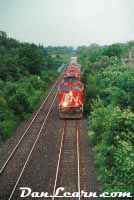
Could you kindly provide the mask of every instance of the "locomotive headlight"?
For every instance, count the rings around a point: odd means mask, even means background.
[[[63,102],[62,106],[65,107],[67,106],[67,102]]]
[[[79,105],[76,101],[75,105],[78,106]]]
[[[69,94],[70,94],[71,97],[73,94],[71,90]]]

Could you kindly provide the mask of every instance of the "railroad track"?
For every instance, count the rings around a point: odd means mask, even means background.
[[[63,74],[61,74],[49,92],[43,103],[42,103],[40,107],[24,132],[18,142],[15,146],[7,159],[3,165],[0,170],[0,199],[2,196],[2,200],[5,199],[11,199],[19,182],[22,175],[26,167],[29,160],[42,132],[46,125],[56,99],[57,93],[57,87],[56,87],[58,82],[61,78]],[[13,177],[12,174],[16,174]]]
[[[31,188],[34,193],[34,191],[41,192],[47,192],[52,196],[44,199],[63,199],[55,196],[56,189],[60,187],[64,187],[64,191],[71,194],[75,192],[79,192],[84,189],[86,190],[89,184],[88,180],[90,180],[90,185],[92,182],[96,185],[95,179],[92,175],[92,167],[91,172],[87,178],[88,170],[88,166],[90,165],[91,161],[87,163],[89,155],[88,148],[85,147],[85,142],[87,138],[83,140],[81,139],[85,137],[85,132],[83,133],[79,130],[82,128],[81,124],[81,120],[60,120],[58,116],[58,110],[56,102],[55,104],[57,93],[56,88],[58,80],[62,77],[62,73],[61,75],[50,91],[47,97],[38,110],[19,140],[6,161],[0,170],[0,200],[17,200],[21,199],[20,194],[20,187],[27,187]],[[82,200],[84,197],[64,197],[64,199],[72,199]],[[30,195],[26,199],[33,199]],[[84,136],[80,138],[80,132]],[[89,191],[92,191],[92,187]],[[62,195],[62,191],[59,195]],[[85,151],[84,146],[86,149]]]
[[[43,180],[44,178],[44,184],[39,182],[39,178],[37,181],[41,186],[41,191],[44,191],[43,188],[47,191],[54,197],[50,198],[46,198],[53,200],[58,198],[54,196],[56,189],[60,187],[64,187],[66,192],[67,191],[71,193],[76,192],[80,192],[81,188],[80,169],[80,157],[79,136],[80,138],[79,131],[80,122],[79,120],[73,121],[75,120],[68,122],[70,121],[67,120],[63,121],[63,126],[60,130],[59,134],[54,134],[57,136],[55,148],[52,148],[51,144],[54,145],[53,141],[49,141],[54,139],[53,133],[51,134],[46,128],[44,131],[45,135],[42,134],[42,135],[40,139],[41,144],[43,140],[44,140],[44,146],[48,146],[49,148],[51,145],[51,150],[53,149],[53,152],[51,152],[47,153],[46,149],[44,153],[43,150],[40,156],[39,155],[35,157],[35,152],[39,152],[38,148],[42,148],[40,144],[38,144],[35,150],[35,146],[39,138],[39,136],[37,136],[36,142],[35,142],[27,159],[18,177],[10,195],[9,200],[13,198],[14,199],[15,197],[15,200],[20,199],[20,192],[18,192],[20,187],[24,187],[29,185],[30,180],[34,179],[34,185],[36,181],[35,182],[36,176],[31,177],[34,169],[32,165],[34,160],[36,159],[36,164],[43,161],[44,173]],[[30,178],[29,181],[25,182],[25,178],[29,175]],[[45,164],[47,164],[48,168],[52,169],[48,172],[46,171],[46,167]],[[49,154],[47,160],[43,156],[43,154]],[[78,198],[72,198],[75,199],[83,199],[80,197],[76,197]],[[49,173],[48,178],[49,179],[46,179],[47,173]],[[33,158],[29,164],[29,162],[31,158],[32,156]],[[39,189],[36,190],[36,186],[34,191],[39,191],[37,190]],[[33,198],[28,197],[28,200]],[[31,184],[31,189],[33,186],[33,184]],[[35,158],[38,157],[38,160]],[[69,198],[65,198],[63,199],[67,199]],[[43,139],[44,136],[45,140]],[[40,170],[39,173],[40,175]]]
[[[71,128],[67,128],[69,127],[69,125],[67,121],[64,122],[65,124],[62,131],[61,139],[58,157],[56,171],[54,183],[53,192],[52,191],[53,195],[52,200],[57,199],[61,199],[63,195],[59,193],[59,197],[57,197],[55,196],[57,188],[64,187],[65,191],[64,192],[70,192],[70,196],[73,192],[79,192],[79,194],[81,190],[80,165],[80,141],[79,143],[80,137],[80,120],[75,120],[75,127]],[[81,200],[79,199],[83,199],[80,196],[75,198],[71,197],[74,199]],[[64,197],[64,199],[68,199],[68,197]],[[63,191],[61,192],[62,193],[63,193]]]
[[[63,120],[62,127],[55,133],[50,131],[49,126],[45,129],[46,134],[41,136],[40,141],[37,147],[35,152],[33,152],[32,158],[29,163],[19,183],[16,188],[16,191],[13,197],[17,198],[20,197],[20,193],[19,188],[27,186],[27,187],[31,188],[35,191],[41,192],[43,191],[48,192],[49,195],[54,196],[52,197],[44,198],[53,200],[59,198],[54,195],[58,187],[64,187],[65,191],[69,191],[71,193],[76,192],[80,192],[81,188],[80,159],[79,133],[80,129],[80,120],[67,122],[69,120]],[[34,167],[32,167],[34,162],[38,164],[38,169],[34,175]],[[56,123],[61,123],[61,121],[57,119]],[[79,197],[77,197],[72,199],[83,199]],[[32,199],[30,195],[27,200]],[[43,149],[41,146],[47,146]],[[31,177],[27,180],[26,180],[28,176]],[[44,173],[39,177],[42,172]],[[63,199],[68,199],[67,197]],[[31,180],[35,180],[32,182]]]

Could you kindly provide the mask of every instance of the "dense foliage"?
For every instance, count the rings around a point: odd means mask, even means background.
[[[85,84],[85,113],[88,113],[89,130],[89,134],[90,140],[94,146],[95,158],[95,164],[99,182],[100,180],[101,189],[107,191],[134,191],[134,65],[131,64],[127,65],[122,64],[122,60],[134,46],[133,42],[125,44],[115,44],[113,45],[100,47],[100,46],[94,44],[89,47],[80,47],[78,50],[79,61],[83,67],[83,80]]]
[[[57,74],[57,69],[61,64],[66,62],[66,61],[69,56],[71,49],[63,47],[64,48],[58,47],[53,49],[52,47],[45,48],[42,46],[38,46],[34,44],[24,43],[20,43],[20,42],[8,37],[5,32],[0,31],[0,36],[0,139],[5,139],[10,136],[13,130],[19,122],[25,119],[35,109],[36,109],[42,97],[44,97],[51,82],[56,78]],[[66,54],[66,56],[63,55]]]

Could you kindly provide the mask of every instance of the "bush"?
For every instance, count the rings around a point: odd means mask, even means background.
[[[134,173],[134,133],[134,114],[129,109],[127,110],[121,111],[119,107],[115,107],[111,105],[105,107],[102,101],[98,100],[99,101],[95,101],[92,107],[92,111],[89,118],[90,129],[94,132],[91,134],[92,138],[92,142],[95,146],[94,150],[95,152],[95,164],[97,169],[98,175],[98,180],[102,183],[103,189],[111,191],[113,187],[113,191],[119,191],[118,189],[125,186],[128,191],[132,190],[132,185],[134,185],[134,179],[133,181]]]
[[[15,120],[14,121],[12,117],[11,119],[7,119],[1,122],[0,123],[0,135],[2,139],[3,140],[7,139],[10,135],[11,137],[11,134],[14,129],[16,125],[17,124]]]
[[[10,136],[10,135],[16,124],[16,119],[14,115],[10,109],[9,110],[8,105],[6,99],[4,97],[0,96],[0,138],[4,140],[5,139],[9,136]]]
[[[89,125],[89,137],[94,149],[95,155],[95,163],[97,175],[100,182],[101,187],[102,191],[123,191],[134,192],[134,100],[134,70],[133,66],[127,65],[122,65],[121,60],[123,56],[128,54],[129,47],[129,43],[125,44],[116,44],[108,46],[101,47],[96,45],[97,46],[82,47],[78,49],[79,57],[80,62],[83,67],[83,81],[85,85],[85,94],[84,111],[88,117]],[[131,49],[134,44],[131,43]]]
[[[33,110],[37,108],[41,100],[45,95],[51,83],[56,79],[57,75],[56,68],[67,60],[72,51],[72,48],[64,47],[49,47],[45,48],[40,45],[38,46],[34,44],[22,43],[14,39],[8,37],[6,33],[0,30],[0,92],[0,137],[3,139],[7,138],[15,127],[17,123],[28,117]]]

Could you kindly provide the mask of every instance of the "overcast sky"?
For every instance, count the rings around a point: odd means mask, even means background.
[[[6,31],[8,35],[22,41],[25,41],[44,44],[45,46],[50,45],[65,45],[70,46],[88,45],[92,43],[104,44],[108,44],[116,42],[122,42],[130,40],[134,40],[134,0],[0,0],[0,30]]]

